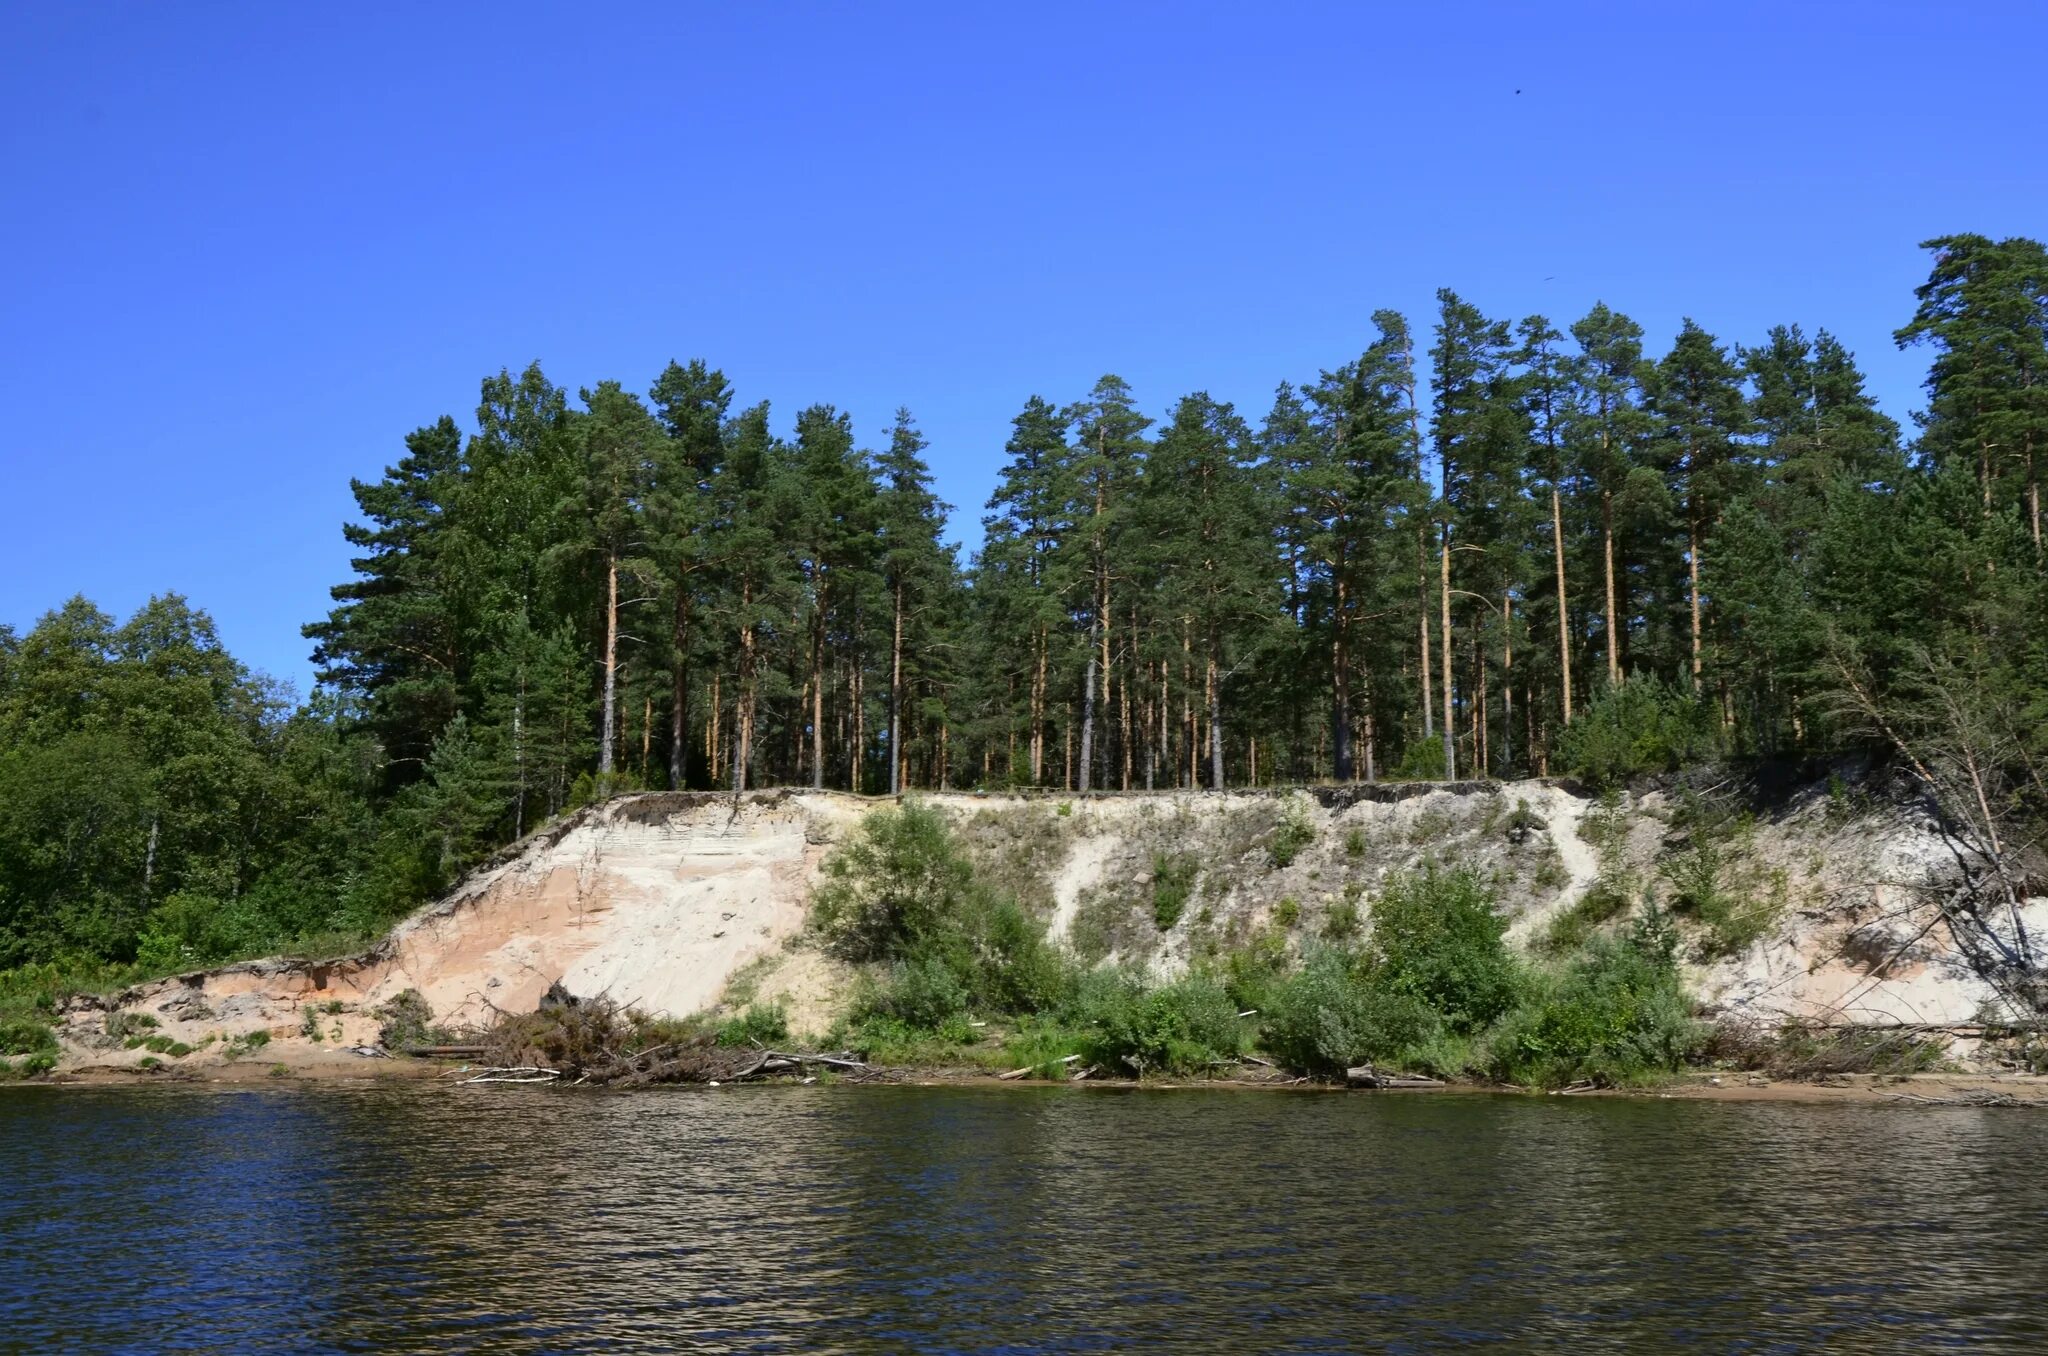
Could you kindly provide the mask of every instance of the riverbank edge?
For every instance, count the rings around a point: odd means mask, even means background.
[[[1481,1082],[1455,1082],[1436,1089],[1365,1091],[1330,1082],[1286,1077],[1047,1080],[1005,1079],[983,1068],[891,1066],[878,1081],[888,1086],[983,1086],[1001,1088],[1070,1088],[1074,1090],[1342,1093],[1388,1096],[1458,1095],[1539,1096],[1735,1102],[1886,1104],[1906,1106],[2007,1105],[2048,1107],[2048,1075],[1951,1072],[1833,1075],[1817,1080],[1778,1080],[1740,1071],[1688,1071],[1663,1082],[1639,1086],[1541,1091]],[[279,1061],[249,1060],[147,1070],[118,1066],[82,1066],[0,1086],[101,1087],[162,1086],[245,1088],[376,1082],[443,1082],[455,1087],[478,1070],[475,1066],[414,1058],[369,1059],[335,1055]]]

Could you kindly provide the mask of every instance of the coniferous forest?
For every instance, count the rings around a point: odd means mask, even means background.
[[[2048,457],[2048,251],[2032,240],[1959,235],[1930,241],[1928,281],[1902,303],[1896,341],[1929,359],[1923,409],[1904,430],[1867,396],[1854,354],[1824,328],[1716,336],[1685,320],[1668,350],[1651,351],[1637,320],[1599,303],[1578,318],[1500,317],[1447,290],[1430,316],[1375,313],[1359,352],[1278,387],[1268,409],[1242,410],[1197,391],[1160,406],[1111,375],[1089,390],[1028,396],[1005,433],[978,554],[952,548],[911,411],[870,441],[828,403],[783,417],[704,360],[670,364],[641,392],[614,380],[570,392],[535,365],[485,378],[470,432],[449,415],[412,431],[382,477],[355,483],[354,570],[307,632],[321,684],[303,705],[223,652],[204,613],[165,595],[122,622],[75,598],[20,635],[0,629],[0,967],[104,962],[158,968],[363,935],[443,886],[475,859],[571,807],[622,788],[742,789],[780,784],[859,791],[1040,787],[1076,792],[1569,773],[1602,782],[1704,762],[1870,751],[1913,758],[1933,738],[1970,743],[2008,804],[2033,808],[2048,682],[2040,462]]]

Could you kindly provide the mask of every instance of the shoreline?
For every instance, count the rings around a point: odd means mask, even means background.
[[[1090,1079],[1081,1081],[1007,1079],[981,1069],[877,1066],[885,1076],[868,1081],[901,1087],[985,1086],[1010,1089],[1063,1087],[1077,1090],[1338,1093],[1385,1096],[1468,1095],[1823,1104],[2048,1107],[2048,1074],[1932,1072],[1901,1075],[1841,1074],[1814,1080],[1778,1080],[1753,1072],[1690,1071],[1655,1085],[1541,1091],[1486,1083],[1450,1083],[1435,1089],[1352,1089],[1342,1084],[1285,1078]],[[87,1065],[0,1086],[90,1088],[153,1086],[207,1087],[300,1086],[340,1083],[443,1082],[456,1087],[480,1066],[399,1056],[380,1059],[321,1052],[310,1058],[224,1062],[146,1070],[120,1065]],[[740,1084],[678,1084],[649,1086],[711,1088],[744,1086]]]

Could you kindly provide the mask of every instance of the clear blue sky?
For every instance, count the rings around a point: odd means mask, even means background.
[[[1915,243],[1938,232],[2048,235],[2038,60],[2048,41],[2042,4],[1509,5],[797,5],[707,6],[28,4],[0,6],[0,396],[0,620],[22,627],[75,591],[123,614],[153,591],[181,590],[213,613],[238,656],[303,686],[310,675],[299,630],[345,574],[349,476],[377,477],[408,430],[447,411],[470,421],[481,375],[535,359],[571,389],[610,376],[642,389],[669,358],[706,357],[787,423],[802,403],[838,403],[872,442],[898,403],[919,416],[960,536],[974,542],[1010,418],[1030,393],[1070,400],[1115,370],[1155,415],[1180,393],[1205,388],[1258,417],[1276,385],[1356,356],[1381,305],[1427,325],[1436,287],[1453,286],[1492,314],[1572,320],[1599,298],[1636,316],[1661,346],[1688,313],[1728,341],[1754,341],[1774,322],[1830,327],[1860,355],[1886,408],[1903,420],[1916,403],[1925,358],[1891,348],[1925,267]]]

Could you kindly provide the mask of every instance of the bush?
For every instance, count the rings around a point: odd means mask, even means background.
[[[1152,901],[1155,922],[1161,931],[1170,930],[1182,917],[1198,871],[1197,863],[1185,858],[1171,857],[1165,854],[1155,854],[1153,861]]]
[[[826,864],[827,881],[814,906],[814,925],[832,948],[854,959],[888,962],[857,1001],[852,1020],[858,1025],[892,1022],[905,1031],[969,1033],[964,1016],[972,1009],[1016,1015],[1047,1012],[1067,1002],[1074,988],[1068,960],[1046,939],[1044,927],[1011,898],[997,895],[980,882],[942,815],[918,802],[908,802],[899,810],[883,810],[868,817],[852,840]]]
[[[371,1013],[380,1020],[379,1040],[385,1049],[402,1051],[409,1048],[452,1043],[451,1032],[434,1024],[434,1013],[418,989],[408,989],[400,992]]]
[[[1141,1075],[1154,1072],[1194,1072],[1237,1057],[1243,1049],[1243,1030],[1235,1005],[1223,987],[1212,978],[1197,974],[1148,992],[1140,979],[1126,971],[1096,971],[1084,978],[1076,1004],[1077,1025],[1084,1028],[1081,1053],[1091,1062],[1106,1069],[1126,1069]]]
[[[1592,882],[1578,900],[1552,917],[1540,942],[1542,949],[1560,954],[1577,950],[1603,924],[1623,913],[1631,906],[1626,890],[1603,876]]]
[[[1361,1062],[1401,1063],[1440,1033],[1443,1022],[1427,1005],[1409,995],[1394,993],[1378,983],[1370,957],[1336,948],[1325,948],[1311,954],[1301,970],[1276,987],[1264,1027],[1263,1044],[1282,1064],[1308,1073],[1334,1076]]]
[[[856,1021],[876,1017],[891,1018],[912,1029],[935,1030],[968,1010],[971,995],[954,970],[940,954],[931,951],[894,964],[884,981],[874,984],[856,1000],[853,1015]]]
[[[1489,1070],[1501,1081],[1537,1086],[1557,1086],[1584,1079],[1605,1085],[1637,1082],[1676,1071],[1703,1036],[1679,980],[1670,932],[1653,918],[1639,924],[1633,934],[1623,939],[1597,938],[1559,975],[1544,977],[1523,1004],[1502,1021],[1490,1044]]]
[[[867,815],[851,840],[824,863],[825,882],[813,902],[813,924],[830,947],[850,960],[888,959],[904,954],[915,942],[939,932],[956,916],[973,883],[972,865],[955,843],[943,814],[915,800]]]
[[[1558,757],[1562,768],[1602,787],[1645,773],[1669,771],[1710,759],[1717,751],[1717,723],[1709,705],[1688,692],[1650,677],[1634,677],[1607,689],[1576,715],[1559,738]]]
[[[1729,884],[1724,854],[1713,840],[1703,838],[1665,862],[1659,873],[1671,888],[1670,911],[1697,919],[1707,931],[1701,948],[1708,957],[1741,952],[1772,929],[1781,911],[1785,883],[1781,872],[1774,882],[1773,898],[1757,900]]]
[[[1503,940],[1507,922],[1495,911],[1492,892],[1472,870],[1441,871],[1432,866],[1420,874],[1393,879],[1374,906],[1371,945],[1377,980],[1391,991],[1414,999],[1440,1015],[1451,1030],[1469,1034],[1490,1022],[1515,1004],[1519,971]]]
[[[55,1032],[48,1024],[29,1017],[0,1019],[0,1055],[19,1055],[34,1056],[46,1053],[53,1053],[59,1048]]]
[[[108,1039],[114,1041],[124,1041],[137,1036],[144,1036],[158,1028],[160,1024],[157,1018],[148,1014],[117,1011],[108,1013],[103,1020],[103,1029]]]
[[[1280,987],[1288,978],[1289,957],[1286,932],[1283,926],[1260,929],[1242,946],[1230,952],[1225,959],[1222,981],[1229,997],[1238,1010],[1250,1009],[1263,1013],[1269,1010]]]
[[[738,1016],[724,1023],[718,1030],[717,1040],[720,1045],[769,1047],[786,1043],[790,1036],[786,1011],[781,1004],[753,1003]]]
[[[1316,831],[1305,804],[1298,799],[1290,801],[1268,841],[1268,852],[1274,866],[1280,868],[1288,867],[1305,847],[1314,842]]]

